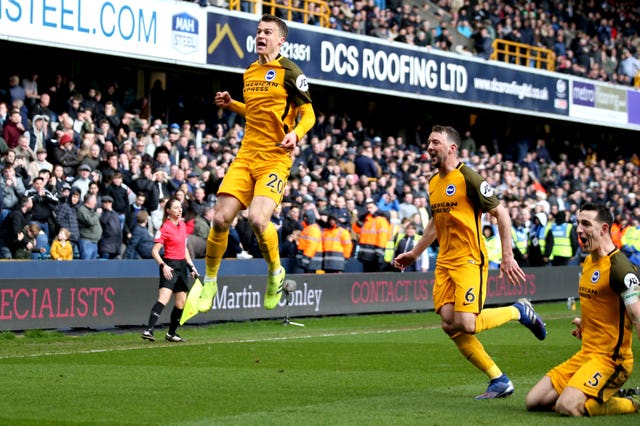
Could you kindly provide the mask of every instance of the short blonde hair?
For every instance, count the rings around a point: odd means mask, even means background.
[[[68,240],[70,238],[71,234],[69,229],[64,227],[61,227],[59,231],[59,233],[62,232]]]

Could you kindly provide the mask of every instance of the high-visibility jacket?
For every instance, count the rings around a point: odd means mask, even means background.
[[[532,236],[535,240],[536,238],[540,248],[540,251],[544,257],[546,246],[546,239],[547,235],[550,230],[550,226],[548,223],[547,225],[543,227],[541,225],[538,229],[537,235]],[[549,256],[549,260],[553,257],[553,253],[552,252]]]
[[[573,249],[571,245],[571,240],[570,235],[573,225],[565,222],[559,225],[557,224],[553,224],[550,229],[553,234],[554,238],[554,245],[552,251],[552,256],[557,256],[567,258],[573,257]]]
[[[317,270],[322,268],[323,257],[322,238],[322,231],[319,225],[314,223],[304,227],[300,235],[297,247],[297,259],[300,266],[307,270]]]
[[[485,245],[489,262],[500,266],[502,259],[502,251],[501,242],[500,238],[494,235],[488,238],[484,237]]]
[[[401,254],[398,250],[400,249],[400,244],[403,239],[408,235],[402,232],[397,234],[396,238],[391,242],[393,247],[392,251],[386,250],[385,253],[385,262],[390,263],[392,262],[395,256]],[[416,233],[413,238],[413,243],[411,247],[412,248],[416,246],[417,242],[421,239],[421,235]],[[409,251],[403,246],[403,252]]]
[[[324,229],[322,235],[324,262],[324,270],[336,270],[340,271],[344,270],[346,259],[350,258],[353,246],[350,233],[344,228],[338,226],[330,229]]]
[[[361,229],[360,236],[358,257],[359,261],[380,262],[384,261],[384,254],[387,243],[391,237],[391,226],[388,220],[383,216],[377,216],[375,217],[370,217],[364,224]]]
[[[522,256],[526,255],[527,251],[528,237],[528,233],[524,227],[517,228],[513,225],[511,228],[512,239],[512,243],[513,247],[519,251]]]
[[[626,227],[621,238],[622,245],[635,248],[635,250],[640,252],[640,227],[635,226],[631,225]]]

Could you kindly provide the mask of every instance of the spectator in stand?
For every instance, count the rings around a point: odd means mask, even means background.
[[[638,217],[634,217],[624,231],[621,238],[621,242],[622,246],[621,251],[626,254],[634,265],[640,266],[640,220]]]
[[[489,269],[493,269],[497,270],[500,269],[501,257],[501,244],[499,236],[494,232],[494,228],[490,225],[484,225],[483,228],[483,236],[485,244],[487,251],[487,257]]]
[[[519,266],[523,267],[528,265],[527,258],[528,228],[526,228],[524,218],[519,208],[515,208],[511,215],[512,221],[512,227],[511,232],[513,247],[513,251],[514,257]]]
[[[52,173],[54,165],[47,161],[47,153],[46,149],[42,148],[38,148],[36,152],[36,160],[30,162],[28,166],[28,172],[30,176],[32,181],[38,176],[41,170],[47,170]]]
[[[18,241],[24,239],[24,230],[31,224],[31,212],[33,205],[32,199],[27,196],[22,196],[17,204],[13,209],[10,216],[7,220],[6,225],[10,226],[8,238],[11,243],[11,249],[13,257],[15,257],[16,251],[19,245],[24,248],[24,244]],[[33,236],[33,242],[32,246],[35,246],[35,238],[37,232]],[[31,258],[30,254],[27,258]]]
[[[284,217],[281,229],[281,239],[284,240],[296,230],[296,229],[301,231],[303,227],[300,218],[300,205],[294,204],[289,207]]]
[[[303,228],[298,241],[297,252],[297,263],[304,271],[304,273],[316,273],[317,270],[321,270],[323,266],[322,230],[318,223],[315,213],[312,211],[306,211],[303,215]]]
[[[630,50],[625,47],[622,51],[621,60],[619,65],[618,74],[626,77],[626,81],[628,81],[628,84],[633,85],[634,83],[634,79],[640,72],[640,62]]]
[[[145,193],[138,193],[135,199],[130,205],[128,210],[128,214],[126,220],[126,226],[127,230],[133,230],[137,222],[137,216],[139,212],[143,210],[148,212],[144,206],[146,198]],[[161,222],[160,224],[154,229],[159,229]]]
[[[120,221],[118,215],[113,209],[113,198],[108,195],[104,195],[101,201],[102,211],[99,219],[102,232],[98,244],[98,256],[102,259],[113,259],[120,258],[120,254],[122,249],[122,229],[120,225]]]
[[[149,231],[148,225],[149,215],[146,211],[142,210],[137,214],[137,223],[132,231],[132,235],[129,241],[124,254],[124,259],[152,259],[152,249],[154,244],[154,240]]]
[[[8,216],[10,211],[17,205],[20,199],[26,192],[22,179],[16,178],[16,175],[14,167],[6,163],[0,179],[0,184],[3,188],[2,210],[2,214],[4,217]]]
[[[78,249],[78,243],[80,236],[77,213],[77,210],[80,205],[81,193],[78,188],[71,188],[68,196],[61,199],[56,211],[55,222],[58,228],[65,228],[69,230],[70,234],[68,239],[74,248],[74,256]]]
[[[74,256],[74,249],[72,244],[69,240],[71,234],[69,229],[62,227],[58,232],[57,236],[53,240],[50,251],[50,258],[53,260],[73,260]]]
[[[326,217],[326,225],[322,232],[323,258],[323,268],[326,273],[339,273],[344,271],[348,259],[350,258],[353,251],[353,245],[349,231],[339,225],[338,220],[334,214],[328,214]]]
[[[229,230],[229,234],[227,248],[222,258],[240,258],[241,254],[244,253],[251,258],[253,257],[250,255],[243,249],[239,234],[236,226],[238,222],[238,216],[232,222]],[[206,244],[206,238],[205,241]]]
[[[54,152],[54,162],[63,166],[65,176],[76,176],[76,168],[80,162],[78,155],[78,150],[71,136],[66,132],[61,134]]]
[[[32,223],[37,223],[39,227],[47,236],[47,241],[50,241],[53,237],[50,233],[49,228],[49,224],[54,218],[54,212],[59,202],[58,198],[49,191],[45,189],[44,179],[39,176],[34,179],[32,188],[26,191],[25,195],[31,197],[33,202],[32,213]]]
[[[104,182],[110,182],[112,176],[116,173],[120,173],[122,176],[119,165],[119,154],[116,152],[111,152],[106,154],[106,161],[100,164],[98,168],[100,170]],[[123,180],[124,182],[124,175]]]
[[[398,212],[400,205],[398,201],[395,193],[394,188],[390,187],[381,196],[377,204],[378,210],[385,212],[392,210]]]
[[[528,266],[551,266],[551,255],[553,248],[553,235],[550,231],[547,215],[541,211],[535,214],[529,235],[527,247],[527,258]]]
[[[366,202],[368,213],[360,232],[358,244],[359,248],[357,257],[363,266],[364,272],[380,272],[384,270],[386,266],[384,256],[388,241],[392,239],[390,222],[385,213],[379,211],[373,199],[369,198]]]
[[[477,31],[473,33],[471,37],[474,42],[474,48],[476,53],[478,57],[489,60],[492,52],[492,40],[489,34],[488,28],[484,25],[480,25]]]
[[[401,254],[412,250],[420,239],[422,235],[417,232],[417,225],[408,221],[404,227],[404,232],[399,232],[395,238],[393,256],[387,261],[392,264],[393,259]],[[429,268],[429,255],[427,250],[425,250],[414,263],[402,270],[392,265],[394,271],[403,272],[426,272]]]
[[[8,90],[11,102],[18,100],[24,102],[26,98],[26,91],[23,86],[20,85],[20,79],[18,75],[11,75],[9,78],[9,88]]]
[[[22,122],[22,117],[19,109],[12,109],[10,113],[9,117],[4,123],[2,136],[5,142],[10,149],[18,146],[18,142],[19,138],[26,130]]]
[[[144,196],[144,207],[147,212],[152,212],[158,208],[159,192],[157,182],[152,171],[152,164],[145,162],[141,167],[142,175],[132,182],[132,189],[136,194]],[[163,195],[168,198],[172,194],[167,193]]]
[[[87,193],[83,199],[83,204],[78,207],[77,214],[79,230],[79,249],[80,259],[85,260],[93,260],[98,258],[98,242],[102,235],[102,228],[100,222],[100,217],[102,212],[101,208],[97,207],[97,198],[95,194]]]
[[[123,177],[121,172],[115,172],[111,177],[111,179],[105,187],[105,194],[111,197],[113,201],[112,209],[118,216],[121,230],[124,229],[125,220],[129,210],[129,190],[123,183]]]
[[[379,171],[378,166],[372,158],[373,156],[373,150],[370,141],[365,141],[365,143],[359,148],[359,152],[354,161],[355,165],[355,171],[356,175],[360,177],[365,176],[369,179],[377,179],[379,176]]]
[[[18,232],[14,245],[15,251],[14,258],[26,260],[31,259],[39,259],[47,252],[47,248],[38,245],[37,236],[41,231],[40,227],[36,223],[32,223],[25,226],[22,230]]]
[[[49,117],[46,115],[37,115],[33,117],[29,131],[29,138],[30,136],[29,144],[30,148],[35,152],[40,149],[47,151],[46,150],[50,143]]]
[[[551,262],[553,266],[564,266],[570,263],[574,258],[578,250],[578,244],[577,227],[567,221],[568,211],[556,211],[553,222],[550,227],[549,233],[553,235],[553,248],[551,254],[552,258]]]
[[[404,192],[403,202],[399,204],[398,211],[400,220],[411,217],[415,214],[419,214],[418,207],[414,203],[414,194],[410,191]]]
[[[92,181],[91,174],[91,169],[89,165],[85,164],[81,164],[77,169],[76,178],[73,182],[72,187],[80,189],[83,198],[89,191],[89,186]]]

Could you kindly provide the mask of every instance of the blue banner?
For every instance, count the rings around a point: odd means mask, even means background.
[[[471,57],[465,58],[459,56],[398,43],[370,40],[349,34],[290,24],[288,38],[280,53],[296,62],[312,82],[379,93],[398,95],[402,94],[417,98],[486,108],[489,104],[492,108],[531,112],[547,115],[567,116],[569,111],[568,102],[569,79],[540,72],[523,72],[523,68],[497,63],[491,63]],[[255,52],[255,37],[257,21],[234,15],[208,13],[207,64],[216,67],[234,68],[244,70],[257,59]]]

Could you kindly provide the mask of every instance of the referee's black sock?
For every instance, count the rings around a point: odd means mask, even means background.
[[[174,306],[171,313],[170,324],[168,333],[171,335],[174,335],[179,324],[179,322],[183,312],[183,309],[180,309]]]
[[[152,330],[153,330],[165,306],[161,302],[157,301],[152,308],[151,311],[148,324],[148,328]]]

